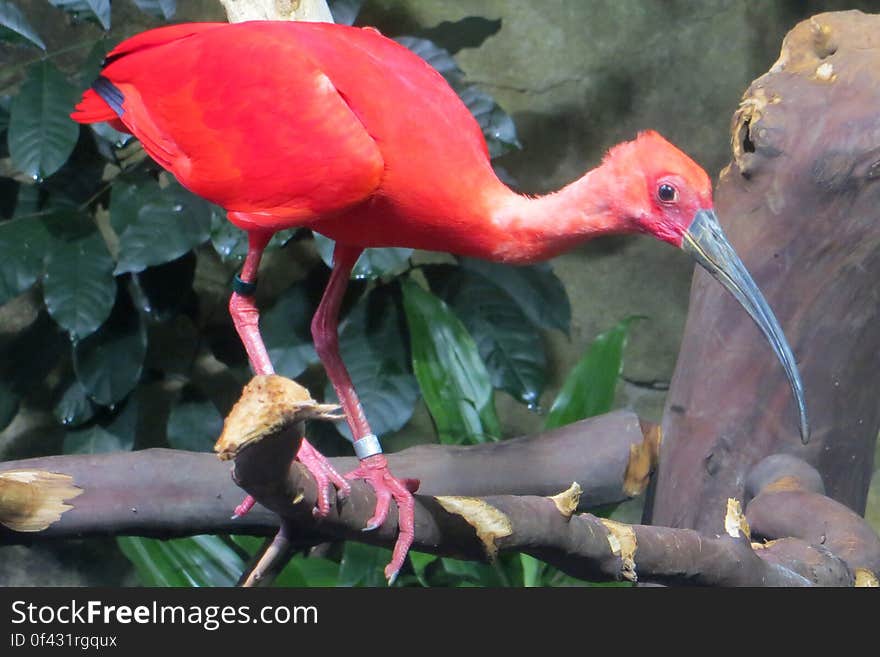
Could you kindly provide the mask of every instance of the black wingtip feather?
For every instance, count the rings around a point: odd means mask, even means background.
[[[123,107],[124,95],[110,80],[103,76],[99,76],[93,83],[91,87],[113,110],[121,119],[125,111]]]

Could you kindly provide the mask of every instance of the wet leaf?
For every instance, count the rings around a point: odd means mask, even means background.
[[[113,260],[102,237],[95,228],[87,234],[70,240],[55,240],[46,263],[43,281],[43,290],[46,307],[53,319],[75,338],[84,338],[99,328],[110,315],[116,296],[116,282],[113,276]]]
[[[108,321],[94,333],[76,343],[73,350],[74,366],[78,378],[92,399],[103,405],[112,405],[123,399],[135,386],[140,379],[147,347],[147,333],[139,314],[134,311],[127,295],[120,295]]]
[[[146,586],[171,587],[204,587],[234,586],[246,565],[237,552],[218,536],[200,535],[192,537],[164,541],[138,537],[117,537],[117,543],[124,554],[134,565],[141,583]]]
[[[49,60],[44,60],[29,68],[26,80],[12,102],[7,139],[13,166],[35,181],[39,181],[60,169],[73,151],[79,135],[79,126],[68,117],[75,98],[76,91],[64,75]]]
[[[0,0],[0,27],[5,29],[0,31],[0,35],[7,30],[22,37],[28,41],[46,51],[45,44],[33,28],[27,21],[18,7],[8,0]]]
[[[537,405],[545,384],[546,358],[542,337],[538,331],[508,294],[488,279],[472,271],[444,267],[433,276],[428,271],[432,286],[453,309],[477,344],[479,352],[490,374],[493,387],[507,392],[515,398],[533,408]]]
[[[378,437],[401,429],[410,419],[419,396],[419,383],[409,371],[404,343],[404,327],[398,306],[390,293],[383,288],[377,288],[355,306],[343,324],[340,334],[340,352],[372,430]],[[343,421],[334,426],[351,441],[352,437],[348,425]],[[325,399],[329,401],[338,400],[329,381],[325,389]]]
[[[359,279],[374,279],[399,274],[408,268],[413,249],[403,248],[366,248],[357,261],[352,271],[352,277]],[[319,253],[327,266],[332,268],[332,259],[335,242],[319,233],[314,233],[315,243]]]
[[[184,401],[174,405],[169,415],[167,427],[167,439],[172,448],[192,451],[213,452],[213,447],[223,428],[223,419],[213,404],[208,401]]]
[[[84,18],[88,18],[96,20],[100,23],[104,30],[110,30],[110,12],[111,14],[110,0],[48,0],[54,6],[63,9],[72,14],[77,19]]]
[[[425,400],[436,425],[440,441],[446,443],[483,442],[500,438],[500,426],[495,410],[491,380],[473,339],[459,320],[445,303],[413,282],[408,280],[403,283],[404,306],[410,332],[413,368]]]
[[[548,263],[518,267],[469,258],[461,258],[461,264],[464,268],[481,274],[505,291],[520,307],[534,325],[543,328],[561,330],[567,334],[570,330],[571,308],[565,288]]]
[[[610,411],[612,407],[617,384],[623,365],[623,353],[630,324],[636,318],[628,318],[595,339],[569,374],[552,405],[545,421],[545,429],[551,429]]]
[[[139,406],[136,398],[130,397],[124,404],[119,411],[109,417],[105,417],[98,421],[86,427],[68,431],[64,441],[63,448],[64,454],[87,454],[123,451],[129,451],[133,448],[136,438]]]
[[[139,272],[150,266],[162,264],[176,259],[210,238],[211,214],[210,204],[176,185],[148,196],[138,210],[136,219],[125,227],[120,236],[118,262],[114,273]],[[134,203],[139,197],[139,192],[134,191]],[[111,204],[111,220],[113,210]]]
[[[59,400],[53,408],[53,414],[60,424],[71,427],[77,427],[91,420],[95,415],[97,408],[88,396],[87,392],[77,379],[72,379]]]
[[[0,222],[0,305],[4,304],[33,285],[42,274],[44,257],[50,241],[49,234],[43,221],[38,218],[31,217],[9,220]]]

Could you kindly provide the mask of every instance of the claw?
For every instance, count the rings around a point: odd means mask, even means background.
[[[318,490],[317,506],[313,510],[313,516],[317,518],[326,517],[330,511],[330,501],[329,492],[333,486],[337,491],[337,500],[342,501],[349,495],[351,490],[350,485],[332,466],[326,458],[307,441],[303,439],[296,457],[309,471],[314,476]]]
[[[392,498],[397,504],[399,533],[393,552],[392,560],[385,569],[385,576],[391,586],[394,582],[403,564],[414,537],[414,502],[412,494],[418,489],[419,481],[414,479],[397,479],[389,471],[385,457],[380,454],[362,460],[360,466],[346,475],[347,479],[364,479],[374,488],[377,498],[375,512],[362,530],[363,532],[375,530],[385,522]]]

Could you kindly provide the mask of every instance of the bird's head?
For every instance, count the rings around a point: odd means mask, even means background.
[[[773,313],[759,289],[724,234],[714,210],[710,178],[703,169],[684,153],[655,132],[642,132],[635,140],[618,145],[607,154],[603,165],[614,187],[612,212],[627,222],[633,231],[650,234],[683,250],[725,287],[739,302],[754,320],[771,344],[785,371],[798,405],[801,437],[805,444],[810,436],[805,406],[803,387],[793,354]]]

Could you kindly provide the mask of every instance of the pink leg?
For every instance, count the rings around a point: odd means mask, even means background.
[[[229,307],[233,322],[247,353],[254,372],[260,375],[274,374],[274,370],[259,331],[259,312],[253,299],[256,286],[257,273],[263,252],[273,233],[250,231],[248,235],[249,245],[247,256],[230,300]],[[297,457],[315,477],[319,492],[318,505],[314,511],[316,516],[326,516],[329,512],[329,488],[332,484],[337,488],[339,497],[344,498],[350,491],[350,485],[310,443],[303,437]],[[254,499],[248,495],[234,511],[233,519],[245,515],[254,506]]]
[[[338,314],[352,269],[363,249],[337,245],[334,254],[334,264],[331,276],[321,302],[312,321],[311,328],[316,350],[325,368],[342,406],[355,441],[356,452],[364,445],[379,445],[372,433],[346,368],[339,353],[338,334]],[[414,535],[414,501],[411,493],[417,489],[418,481],[398,479],[391,475],[385,458],[380,449],[378,453],[362,456],[359,467],[347,475],[348,479],[362,478],[368,481],[376,492],[377,502],[375,511],[364,530],[372,530],[383,524],[387,516],[392,498],[397,503],[399,511],[399,532],[392,559],[385,570],[386,577],[392,582],[402,566]]]

